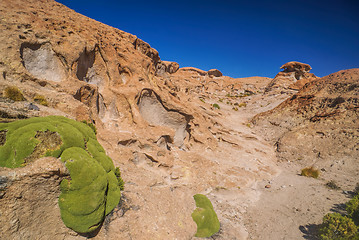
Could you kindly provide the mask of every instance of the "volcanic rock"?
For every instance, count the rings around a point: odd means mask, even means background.
[[[277,74],[274,79],[270,82],[266,88],[266,92],[274,90],[278,90],[282,91],[287,89],[298,90],[302,87],[307,83],[315,79],[317,77],[312,73],[308,72],[312,69],[310,65],[298,62],[292,61],[294,62],[289,62],[281,66],[282,71]]]
[[[222,74],[219,70],[215,69],[212,69],[208,71],[207,74],[211,77],[221,77],[222,75]]]
[[[251,202],[249,193],[238,196],[238,185],[247,190],[255,181],[276,173],[272,150],[265,142],[257,139],[256,144],[240,147],[250,132],[244,136],[237,130],[231,130],[224,115],[211,107],[219,97],[230,99],[234,96],[239,98],[244,91],[243,85],[256,92],[255,79],[237,80],[215,72],[211,73],[194,68],[179,68],[178,63],[161,61],[158,52],[147,43],[135,36],[83,16],[52,0],[4,0],[0,5],[1,18],[0,23],[0,94],[6,87],[15,86],[24,94],[25,101],[15,102],[4,96],[0,96],[0,121],[5,122],[37,116],[58,115],[81,121],[85,120],[96,126],[98,140],[112,159],[116,167],[120,167],[125,184],[122,202],[105,220],[101,229],[92,236],[96,239],[188,239],[194,236],[197,227],[190,216],[196,206],[192,196],[203,192],[211,199],[222,225],[220,236],[224,239],[244,238],[246,234],[243,224],[237,217],[244,209],[243,201]],[[16,178],[0,199],[0,228],[6,239],[34,238],[39,239],[82,239],[86,238],[65,227],[60,217],[57,203],[61,178],[49,168],[38,175],[43,160],[35,159],[33,163],[21,169],[0,169],[2,177],[7,178],[32,166],[37,168],[23,178]],[[39,111],[30,110],[27,106],[39,95],[48,102],[47,106],[38,104]],[[215,189],[220,185],[227,189],[223,194],[217,193]],[[263,161],[251,161],[260,156]],[[260,153],[256,148],[264,149]],[[227,199],[227,194],[234,197]]]
[[[258,125],[265,126],[267,131],[266,134],[267,138],[275,144],[277,153],[280,158],[290,161],[298,161],[305,162],[309,164],[317,163],[326,168],[330,168],[331,164],[339,159],[346,164],[340,167],[347,172],[355,172],[359,170],[358,166],[355,162],[359,160],[359,128],[358,113],[359,105],[359,69],[351,69],[337,72],[329,75],[322,78],[318,78],[305,85],[299,92],[272,110],[257,115],[252,121]]]
[[[157,65],[157,69],[156,74],[160,75],[161,77],[164,73],[168,73],[171,74],[176,72],[179,68],[179,64],[175,62],[165,61],[160,61]]]

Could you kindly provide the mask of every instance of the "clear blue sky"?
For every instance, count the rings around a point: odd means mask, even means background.
[[[298,61],[310,64],[313,68],[312,72],[319,76],[324,76],[343,69],[359,67],[359,0],[295,0],[271,1],[257,0],[237,1],[227,0],[218,1],[214,0],[198,1],[146,1],[138,0],[134,1],[96,0],[57,0],[61,3],[84,15],[137,36],[158,50],[162,60],[177,61],[181,67],[191,66],[206,70],[217,68],[225,75],[233,77],[242,77],[257,76],[274,77],[278,72],[281,65],[289,61]]]

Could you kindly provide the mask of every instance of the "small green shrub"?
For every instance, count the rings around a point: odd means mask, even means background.
[[[37,94],[33,99],[34,101],[44,106],[48,106],[48,102],[44,96],[42,95]]]
[[[200,101],[204,103],[205,103],[205,100],[203,98],[199,98]]]
[[[216,103],[215,102],[212,106],[217,109],[220,109],[220,106]]]
[[[238,111],[238,107],[233,107],[231,108],[235,111]]]
[[[308,167],[301,170],[301,176],[303,176],[317,178],[319,177],[319,170],[315,169],[312,165],[311,167]]]
[[[14,101],[24,101],[25,99],[22,93],[17,87],[13,86],[9,86],[4,89],[4,97],[8,98]]]
[[[325,240],[333,240],[337,239],[344,240],[354,239],[355,236],[359,236],[357,234],[357,227],[351,219],[338,213],[330,213],[326,215],[325,215],[323,219],[323,222],[320,228],[320,239]]]
[[[346,203],[346,210],[348,214],[348,216],[352,218],[357,225],[359,225],[359,194]]]
[[[220,228],[220,224],[217,216],[209,199],[205,196],[201,194],[195,194],[194,197],[196,204],[197,207],[192,214],[192,219],[196,222],[197,226],[197,233],[194,235],[197,237],[209,237],[218,232]]]
[[[95,134],[97,134],[97,130],[96,126],[92,123],[85,120],[81,121],[81,122],[87,125],[93,130]]]

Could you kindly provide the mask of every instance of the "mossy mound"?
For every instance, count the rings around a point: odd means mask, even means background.
[[[195,194],[194,197],[196,204],[197,207],[191,215],[194,221],[196,222],[197,226],[197,233],[194,235],[197,237],[209,237],[218,232],[220,228],[220,224],[217,216],[209,199],[205,196],[201,194]]]
[[[0,146],[0,166],[12,168],[20,167],[35,159],[46,156],[60,157],[62,162],[64,162],[70,173],[71,180],[64,179],[60,184],[61,192],[59,199],[59,204],[62,218],[66,226],[80,233],[87,233],[96,230],[101,224],[105,216],[112,211],[119,202],[121,195],[121,187],[119,183],[123,183],[118,168],[115,168],[111,159],[106,154],[104,150],[97,140],[94,132],[88,125],[60,116],[49,116],[16,121],[9,123],[0,123],[0,130],[4,144]]]

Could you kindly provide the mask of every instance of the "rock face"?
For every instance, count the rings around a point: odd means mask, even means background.
[[[58,199],[60,192],[59,184],[65,178],[69,176],[69,172],[61,161],[55,158],[49,157],[37,160],[23,168],[10,169],[6,168],[0,168],[0,211],[2,215],[0,219],[2,238],[7,239],[30,239],[36,236],[44,236],[44,230],[47,236],[69,235],[73,234],[71,230],[66,227],[61,220]]]
[[[302,87],[307,83],[315,79],[317,77],[312,73],[308,72],[312,69],[310,65],[298,62],[292,61],[294,62],[288,62],[279,68],[284,70],[278,73],[274,79],[270,82],[266,88],[266,92],[274,90],[278,90],[282,91],[287,89],[298,90]]]
[[[312,69],[310,65],[298,62],[292,61],[293,62],[289,62],[283,65],[282,65],[280,69],[283,69],[284,72],[295,72],[296,74],[295,76],[298,81],[305,73],[310,73],[308,72]]]
[[[157,65],[157,69],[156,74],[163,76],[165,72],[171,74],[177,72],[177,71],[179,68],[179,64],[175,62],[164,61],[160,61]]]
[[[306,85],[297,93],[274,109],[270,111],[257,115],[252,121],[258,125],[265,125],[267,128],[267,138],[275,143],[278,156],[283,159],[291,161],[300,161],[309,164],[315,164],[329,169],[338,167],[339,162],[343,164],[338,168],[343,172],[356,174],[359,171],[357,162],[359,159],[359,150],[358,146],[359,132],[358,128],[359,124],[358,118],[359,100],[359,69],[351,69],[342,71],[314,80]]]
[[[276,155],[290,160],[301,158],[307,162],[334,161],[333,166],[349,168],[358,155],[355,147],[357,143],[358,69],[341,72],[316,80],[305,64],[289,63],[275,79],[256,77],[236,79],[224,76],[217,70],[204,71],[193,67],[179,68],[178,63],[162,61],[158,52],[147,43],[135,36],[83,16],[52,0],[3,0],[0,5],[0,122],[10,122],[27,118],[57,115],[80,121],[85,120],[95,125],[97,129],[97,139],[116,166],[120,168],[125,184],[120,203],[108,214],[100,228],[92,236],[83,236],[66,227],[61,219],[58,203],[61,181],[70,177],[64,170],[61,160],[57,158],[46,158],[34,159],[25,167],[16,169],[0,168],[0,231],[6,239],[107,239],[193,239],[196,232],[196,225],[191,216],[196,206],[193,196],[201,193],[210,200],[220,223],[220,230],[213,238],[220,239],[246,239],[248,234],[242,220],[247,208],[254,205],[259,198],[258,182],[266,180],[262,188],[279,173]],[[3,93],[6,88],[16,86],[24,97],[13,100]],[[291,88],[304,81],[309,81],[299,92]],[[262,134],[275,143],[277,152],[263,139]],[[6,133],[0,131],[0,145],[6,143]],[[255,128],[248,122],[254,115],[263,112],[254,118]],[[277,191],[274,181],[268,191]],[[269,90],[262,95],[267,85]],[[258,125],[260,135],[255,132]],[[350,174],[356,170],[352,167]]]
[[[219,70],[215,69],[212,69],[207,72],[208,76],[213,77],[221,77],[222,75],[222,74]]]
[[[253,194],[250,186],[257,180],[276,174],[272,151],[265,142],[252,136],[250,130],[229,130],[225,116],[212,106],[219,100],[246,97],[244,85],[256,92],[251,79],[244,81],[224,76],[216,69],[208,72],[193,68],[179,68],[178,63],[162,61],[157,51],[148,44],[135,36],[83,16],[52,0],[3,0],[0,5],[1,18],[0,23],[0,94],[8,87],[15,86],[22,92],[25,100],[16,102],[3,95],[0,96],[0,121],[7,122],[33,117],[53,115],[64,116],[78,121],[85,120],[95,125],[97,129],[97,138],[113,161],[116,167],[120,167],[125,184],[121,202],[107,217],[99,231],[92,237],[98,239],[190,239],[196,234],[196,225],[190,216],[196,206],[192,195],[204,193],[211,201],[221,223],[220,238],[227,239],[246,236],[244,226],[238,219],[245,206],[244,202],[250,203]],[[0,231],[6,234],[5,239],[35,238],[40,239],[84,239],[85,237],[65,227],[59,215],[58,202],[61,180],[69,175],[59,174],[51,168],[43,170],[40,163],[50,159],[34,159],[27,167],[11,170],[1,167],[1,188],[0,207]],[[6,180],[31,167],[37,169],[15,178],[11,184]],[[256,139],[254,143],[242,148],[242,142],[248,138]],[[34,99],[44,99],[45,105],[40,104]],[[0,133],[0,143],[6,134]],[[228,102],[228,111],[233,111]],[[252,161],[261,157],[263,161]],[[226,189],[223,193],[217,189]]]

